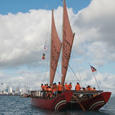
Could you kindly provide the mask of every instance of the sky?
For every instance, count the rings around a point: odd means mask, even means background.
[[[0,82],[4,84],[4,87],[8,86],[14,88],[18,87],[21,88],[28,84],[28,89],[40,89],[41,83],[49,83],[49,65],[50,53],[51,21],[51,10],[54,9],[54,16],[57,30],[60,40],[62,39],[62,29],[63,1],[61,0],[9,0],[0,0]],[[70,62],[66,78],[66,82],[68,83],[72,82],[73,90],[78,80],[82,86],[86,87],[87,85],[91,85],[92,87],[96,86],[96,89],[101,89],[105,91],[111,91],[114,96],[115,92],[115,70],[114,72],[115,64],[115,31],[115,0],[66,0],[66,2],[70,23],[75,36],[71,56]],[[62,79],[57,72],[55,76],[54,82],[58,83]],[[47,48],[45,59],[46,60],[42,60],[42,56],[44,52],[44,44]],[[94,66],[97,70],[96,72],[92,73],[89,65]],[[61,61],[60,57],[57,70],[61,73],[61,67],[60,69]]]

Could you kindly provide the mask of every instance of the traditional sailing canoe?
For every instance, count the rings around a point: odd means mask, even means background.
[[[31,96],[30,94],[32,105],[40,108],[54,110],[62,110],[66,108],[70,109],[81,109],[85,111],[88,110],[97,110],[99,109],[107,103],[110,97],[111,93],[112,92],[104,92],[100,90],[98,91],[77,91],[74,90],[70,91],[63,91],[62,94],[59,94],[54,97],[51,99],[49,99],[45,93],[46,92],[40,91],[31,91]],[[61,79],[62,87],[64,84],[65,80],[67,71],[72,48],[74,36],[75,35],[72,31],[69,20],[66,5],[65,0],[63,0],[63,5],[64,3],[63,10],[63,29],[62,34],[63,32],[63,36],[62,45],[61,43],[58,36],[55,25],[53,14],[53,9],[52,12],[52,20],[51,39],[51,46],[50,65],[50,86],[52,86],[55,74],[57,67],[58,62],[60,54],[61,46],[62,48],[62,73],[63,77]]]

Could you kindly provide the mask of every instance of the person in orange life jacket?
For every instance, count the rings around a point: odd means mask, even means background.
[[[96,91],[96,90],[94,86],[92,90],[95,91]],[[97,96],[97,94],[93,94],[93,97]]]
[[[46,85],[46,91],[48,91],[48,87],[49,87],[47,83]]]
[[[47,88],[47,98],[52,99],[53,97],[52,93],[52,89],[49,85]]]
[[[44,89],[46,92],[46,84],[44,84]]]
[[[96,90],[94,86],[92,90],[95,91]]]
[[[85,87],[81,88],[84,90],[82,91],[86,91],[86,88]],[[88,96],[85,94],[83,94],[84,99],[86,97]]]
[[[87,88],[83,87],[83,91],[86,91],[86,89]]]
[[[71,81],[70,84],[68,86],[68,90],[71,90],[72,86]]]
[[[62,92],[62,83],[61,85],[59,81],[58,84],[58,94],[61,94]]]
[[[55,97],[57,94],[57,90],[58,88],[56,83],[54,83],[54,93]]]
[[[48,84],[46,84],[46,87],[48,87]]]
[[[92,91],[92,89],[90,85],[87,86],[87,91]]]
[[[75,87],[75,90],[79,91],[81,88],[80,83],[79,85],[78,81]]]
[[[42,83],[41,86],[41,90],[44,91],[44,87]]]
[[[87,86],[87,91],[92,91],[92,89],[90,85]],[[93,97],[93,95],[91,94],[86,95],[90,98],[91,97]]]
[[[48,92],[52,92],[52,88],[49,86],[48,85],[47,90]]]
[[[48,85],[46,84],[45,84],[44,88],[46,95],[48,90]]]
[[[75,90],[78,91],[82,90],[81,89],[81,87],[79,83],[77,81],[76,87],[75,85]],[[81,95],[77,94],[76,97],[79,97]]]
[[[65,83],[65,88],[66,92],[68,89],[68,85],[69,84]]]

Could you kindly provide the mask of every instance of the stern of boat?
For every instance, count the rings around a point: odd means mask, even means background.
[[[87,110],[98,110],[102,107],[109,101],[111,94],[111,92],[104,92],[95,97],[90,100],[87,107]]]

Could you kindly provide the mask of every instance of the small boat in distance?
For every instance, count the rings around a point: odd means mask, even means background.
[[[30,96],[32,105],[43,109],[58,110],[62,110],[66,108],[69,109],[81,109],[85,111],[88,110],[98,110],[106,104],[110,98],[111,92],[104,92],[101,90],[91,91],[87,91],[79,90],[81,91],[72,90],[70,91],[62,91],[62,93],[57,95],[51,99],[48,98],[46,94],[42,91],[31,91],[31,95]],[[72,31],[69,20],[66,5],[65,0],[63,0],[63,32],[62,30],[63,38],[62,43],[60,42],[56,29],[53,14],[53,9],[52,12],[52,18],[51,41],[50,64],[50,86],[52,86],[58,62],[59,56],[60,56],[61,46],[62,48],[62,75],[61,82],[62,86],[64,85],[65,81],[66,74],[68,69],[69,59],[70,59],[71,51],[75,34]],[[88,96],[90,95],[97,95],[95,96]]]
[[[20,95],[20,97],[30,97],[30,95],[28,94],[24,94]]]

